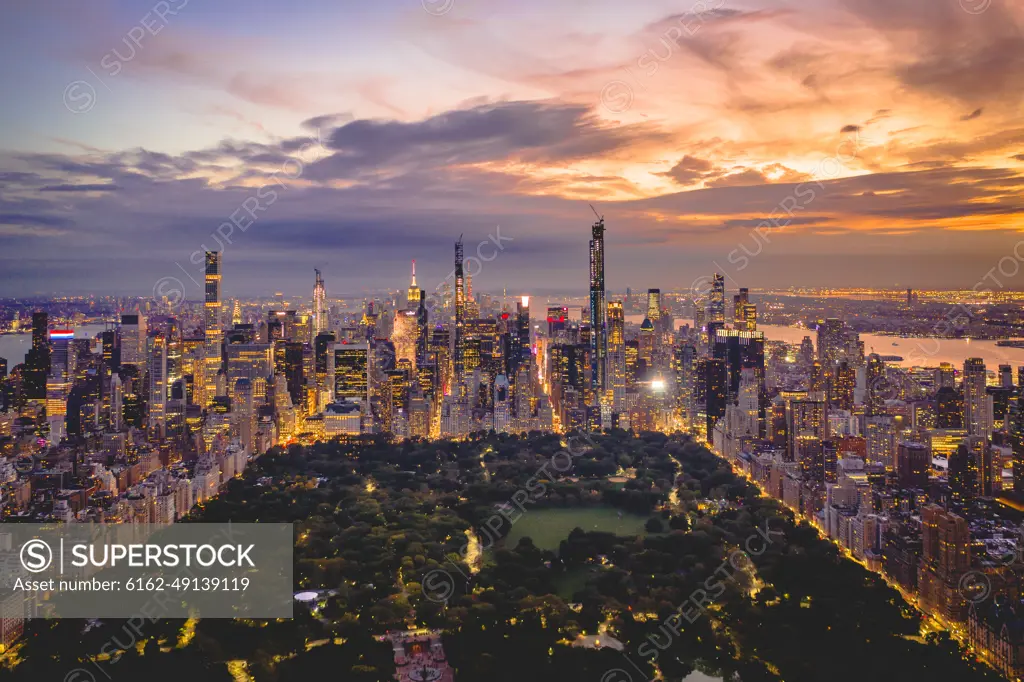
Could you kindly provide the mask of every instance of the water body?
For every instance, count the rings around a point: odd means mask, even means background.
[[[9,371],[16,365],[24,362],[25,355],[31,347],[32,338],[31,332],[20,334],[8,334],[0,335],[0,357],[7,359]],[[105,330],[105,324],[88,324],[74,328],[75,338],[84,339],[92,339]]]
[[[1014,367],[1024,366],[1024,349],[997,346],[997,340],[918,338],[908,338],[866,333],[861,333],[860,338],[864,343],[865,353],[876,353],[880,355],[899,356],[904,359],[898,364],[904,367],[924,366],[930,368],[946,361],[961,369],[966,358],[981,357],[989,370],[995,371],[1000,364],[1008,364]],[[799,345],[805,336],[809,336],[816,346],[817,335],[815,330],[801,327],[764,324],[758,323],[758,330],[763,332],[767,340]],[[635,324],[642,323],[643,315],[626,315],[626,321]],[[693,324],[691,319],[675,319],[676,325]]]
[[[936,366],[945,361],[961,369],[965,359],[973,357],[983,358],[988,369],[995,370],[999,364],[1009,364],[1015,367],[1024,365],[1024,349],[999,347],[995,340],[946,339],[928,338],[907,338],[861,333],[860,337],[867,353],[875,352],[881,355],[896,355],[905,358],[900,364],[905,367],[920,366]],[[816,343],[816,331],[795,327],[759,324],[758,329],[765,332],[766,339],[798,344],[808,335]]]

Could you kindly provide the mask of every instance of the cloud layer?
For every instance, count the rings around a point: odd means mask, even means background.
[[[371,36],[380,38],[376,60],[332,70],[314,47],[299,47],[285,30],[240,38],[216,17],[183,14],[127,61],[111,95],[134,102],[145,144],[117,144],[120,119],[99,109],[64,120],[40,140],[0,153],[0,295],[86,290],[147,293],[159,274],[188,279],[194,251],[223,244],[229,288],[306,290],[311,268],[322,267],[338,292],[403,285],[408,258],[443,279],[456,235],[483,241],[498,227],[515,241],[478,275],[478,288],[584,288],[590,201],[608,217],[610,285],[684,287],[698,274],[718,268],[759,230],[772,236],[746,273],[750,286],[829,283],[838,273],[822,262],[851,263],[878,255],[859,284],[969,287],[1016,242],[1022,226],[1024,146],[1020,93],[1024,84],[1024,8],[998,1],[973,14],[953,0],[847,0],[797,7],[781,1],[740,6],[705,1],[682,13],[658,2],[642,9],[598,2],[587,15],[569,0],[516,12],[494,2],[459,3],[444,17],[408,12],[360,17],[368,35],[354,39],[358,56],[367,56]],[[69,47],[68,61],[103,54],[117,16]],[[148,128],[147,114],[176,125]],[[175,92],[170,109],[156,107]]]

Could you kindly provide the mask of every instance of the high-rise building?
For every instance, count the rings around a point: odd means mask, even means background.
[[[757,308],[755,304],[751,303],[746,303],[743,307],[743,318],[745,322],[745,327],[747,331],[755,331],[757,328]]]
[[[728,395],[734,402],[739,396],[742,370],[752,369],[758,383],[759,425],[759,433],[764,433],[765,411],[768,405],[765,378],[764,333],[757,331],[741,331],[734,329],[717,329],[713,341],[713,355],[726,363],[728,377]]]
[[[657,288],[652,288],[648,290],[647,318],[657,327],[661,317],[661,291]]]
[[[32,317],[32,346],[26,354],[24,374],[24,389],[27,398],[31,399],[42,400],[46,399],[47,390],[46,386],[51,366],[51,357],[48,332],[48,316],[46,312],[40,311],[34,311]]]
[[[786,403],[786,414],[787,458],[791,461],[797,461],[797,439],[803,436],[811,436],[822,442],[829,438],[827,404],[823,393],[808,393],[795,397],[791,397]]]
[[[547,325],[548,323],[547,336],[550,339],[555,339],[556,335],[566,331],[568,320],[568,306],[559,306],[557,307],[548,307],[547,312]]]
[[[167,407],[169,388],[167,369],[167,363],[168,339],[164,330],[160,330],[152,337],[152,349],[150,353],[148,372],[149,382],[149,399],[148,403],[149,413],[148,425],[151,432],[161,439],[166,435]]]
[[[935,415],[936,428],[943,429],[960,429],[964,427],[963,416],[963,393],[949,384],[938,389],[935,396]]]
[[[326,294],[325,285],[319,269],[315,269],[315,283],[313,291],[313,337],[329,329],[328,311],[326,304]]]
[[[967,430],[969,435],[988,437],[992,427],[991,416],[989,412],[988,397],[986,390],[986,381],[987,373],[984,361],[980,358],[967,358],[964,363],[963,378],[962,382],[963,398],[964,426]]]
[[[71,345],[74,338],[74,331],[70,329],[54,329],[48,333],[50,353],[50,376],[66,381],[72,381],[75,375],[77,355]]]
[[[733,298],[734,308],[734,323],[737,329],[747,329],[746,307],[749,303],[749,288],[741,287]]]
[[[418,307],[420,302],[421,289],[418,287],[416,279],[416,261],[412,259],[412,265],[411,282],[407,291],[406,306],[407,310],[415,311]]]
[[[836,408],[843,410],[850,410],[854,409],[857,378],[857,370],[846,360],[842,360],[836,367],[834,379],[832,383],[831,397],[832,403]]]
[[[764,332],[754,332],[740,331],[733,329],[718,329],[713,340],[713,355],[725,361],[729,371],[729,394],[734,397],[738,394],[741,370],[748,367],[759,371],[763,378],[764,372]]]
[[[1019,495],[1024,494],[1024,405],[1022,401],[1024,397],[1024,382],[1018,388],[1016,394],[1010,403],[1007,419],[1007,428],[1009,439],[1013,454],[1013,491]]]
[[[222,366],[223,327],[221,293],[221,252],[207,251],[205,255],[205,292],[204,315],[205,350],[203,404],[209,404],[216,394],[216,380]]]
[[[232,408],[231,413],[238,437],[247,453],[253,453],[256,443],[256,424],[257,420],[256,403],[253,384],[247,379],[241,378],[234,384],[233,391]]]
[[[453,382],[461,393],[464,378],[464,329],[466,318],[466,297],[464,273],[464,255],[461,235],[455,243],[454,275],[455,279],[455,311],[453,349]]]
[[[817,333],[817,343],[818,359],[826,370],[830,373],[839,360],[845,341],[845,324],[839,318],[827,318],[824,323],[818,326]]]
[[[899,485],[905,488],[916,488],[923,489],[927,486],[930,470],[930,451],[926,444],[914,442],[900,442],[897,449],[897,456],[896,469]]]
[[[922,553],[919,570],[919,597],[926,609],[939,614],[947,620],[963,621],[967,605],[961,577],[971,568],[971,539],[970,530],[966,519],[933,504],[923,507],[921,515]]]
[[[417,335],[416,367],[421,367],[425,364],[430,337],[429,314],[426,304],[426,293],[422,288],[419,292],[418,307],[416,311]]]
[[[955,388],[955,367],[950,363],[943,361],[935,371],[934,385],[936,389],[949,388]]]
[[[391,339],[395,348],[395,361],[408,360],[415,369],[417,358],[417,344],[419,337],[419,329],[415,309],[394,310],[393,329]]]
[[[112,430],[116,432],[121,430],[124,423],[124,396],[123,385],[119,374],[115,373],[111,375],[110,386],[111,395],[110,404],[110,425]]]
[[[530,316],[530,296],[522,296],[518,304],[517,313],[517,325],[518,345],[520,353],[519,366],[526,365],[528,368],[532,358],[532,342]]]
[[[305,375],[304,368],[304,350],[306,346],[302,342],[289,341],[285,342],[275,342],[275,374],[285,377],[287,393],[290,397],[292,405],[298,407],[304,404]]]
[[[1014,388],[1014,383],[1012,366],[1008,364],[1001,364],[998,369],[999,375],[999,387],[1006,389],[1010,389]]]
[[[610,301],[607,307],[608,352],[606,366],[607,386],[612,392],[613,409],[622,410],[627,385],[626,368],[626,350],[624,305],[622,301]]]
[[[139,314],[122,314],[120,327],[121,331],[121,363],[141,368],[146,363],[146,343],[147,333],[145,317]]]
[[[120,367],[121,357],[121,347],[119,333],[118,329],[108,327],[101,335],[103,365],[110,371],[115,371]]]
[[[368,401],[369,373],[369,345],[364,343],[356,344],[334,344],[334,400]]]
[[[605,262],[605,226],[603,216],[598,219],[592,226],[592,238],[590,242],[590,294],[589,307],[591,327],[593,331],[591,335],[591,387],[598,392],[606,389],[605,362],[608,350],[606,315]]]
[[[825,479],[825,470],[823,440],[813,435],[799,435],[794,441],[794,461],[799,463],[801,472],[805,480],[823,483]]]
[[[865,371],[866,393],[866,416],[880,416],[885,414],[885,401],[891,396],[884,362],[878,354],[872,353],[867,359]],[[821,332],[819,328],[819,344],[822,342]]]
[[[508,432],[510,427],[511,417],[511,391],[507,377],[503,374],[498,374],[494,383],[493,410],[493,429],[497,432]]]
[[[716,272],[713,277],[712,286],[709,296],[707,321],[710,323],[719,323],[724,325],[726,320],[725,311],[725,301],[726,299],[724,275]]]
[[[718,420],[725,415],[728,398],[729,375],[727,366],[724,360],[719,358],[706,358],[698,361],[698,373],[701,378],[699,400],[704,407],[706,432],[705,437],[710,443],[714,431],[714,427]]]
[[[47,413],[47,417],[65,416],[68,412],[68,404],[71,393],[76,367],[76,352],[71,346],[74,336],[73,330],[53,330],[49,332],[50,364],[50,370],[46,379],[45,392]],[[78,417],[77,413],[72,416],[77,423]],[[77,427],[74,432],[79,433]]]
[[[274,310],[268,312],[266,342],[271,343],[278,341],[297,341],[302,340],[300,337],[300,325],[297,311],[293,310]]]

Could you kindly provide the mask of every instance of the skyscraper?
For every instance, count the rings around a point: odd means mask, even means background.
[[[824,323],[818,326],[817,331],[817,344],[818,360],[826,367],[831,369],[832,365],[837,359],[839,337],[842,332],[844,326],[842,320],[835,318],[827,318]]]
[[[252,453],[256,442],[256,404],[253,385],[248,379],[242,378],[235,383],[232,404],[232,419],[235,423],[236,433],[247,453]]]
[[[827,407],[824,394],[820,393],[810,393],[803,396],[790,399],[786,403],[787,457],[789,461],[796,461],[797,453],[797,439],[803,436],[812,436],[821,441],[825,440],[829,437]]]
[[[418,307],[416,311],[417,335],[416,366],[421,368],[426,362],[426,358],[430,335],[429,320],[429,314],[426,305],[426,295],[424,290],[420,289],[419,294]]]
[[[409,310],[415,311],[418,307],[420,303],[420,297],[421,289],[418,287],[416,279],[416,262],[413,258],[412,263],[411,283],[407,291],[406,307]]]
[[[726,363],[728,378],[728,395],[731,401],[735,401],[739,398],[742,370],[751,369],[758,387],[758,411],[759,433],[764,433],[765,413],[768,404],[765,383],[764,333],[755,331],[740,331],[733,329],[718,329],[713,340],[713,355]]]
[[[725,415],[728,398],[728,386],[729,380],[727,367],[724,360],[717,358],[706,358],[698,361],[698,367],[697,371],[701,380],[699,401],[703,403],[706,420],[705,425],[706,429],[705,436],[706,440],[711,441],[713,436],[714,427],[718,420]]]
[[[46,380],[46,404],[48,417],[65,415],[69,396],[71,392],[75,371],[76,352],[70,345],[74,337],[74,330],[54,330],[49,333],[50,363],[50,370]]]
[[[320,333],[328,330],[328,315],[326,305],[326,294],[325,285],[319,269],[315,269],[315,283],[313,291],[313,338]]]
[[[203,399],[205,404],[209,404],[216,394],[216,379],[222,365],[222,343],[223,337],[221,291],[221,252],[207,251],[205,255],[205,293],[204,316],[205,350]]]
[[[922,489],[927,486],[930,469],[930,453],[927,445],[914,442],[900,442],[897,449],[897,455],[896,470],[900,486],[907,488],[918,488]]]
[[[865,375],[866,387],[866,416],[882,416],[885,412],[885,402],[889,395],[890,389],[886,375],[885,365],[878,354],[872,353],[867,359]],[[821,331],[819,328],[819,351],[822,343]]]
[[[146,320],[141,314],[121,314],[121,363],[141,368],[146,361],[145,351],[146,347]]]
[[[648,295],[647,318],[649,318],[656,328],[661,318],[661,291],[657,288],[652,288],[648,290]]]
[[[921,513],[922,554],[919,569],[919,597],[926,608],[951,620],[961,620],[967,612],[962,577],[971,567],[971,535],[967,520],[935,504],[924,506]]]
[[[607,386],[613,392],[613,407],[620,410],[625,399],[626,385],[626,368],[624,306],[622,301],[612,301],[608,303],[607,316],[608,338],[608,355],[606,364]]]
[[[964,426],[970,436],[988,436],[991,429],[991,418],[988,411],[988,397],[986,389],[986,379],[987,373],[983,358],[967,358],[964,363],[963,378],[963,396]]]
[[[549,339],[553,339],[561,332],[565,332],[568,320],[568,310],[567,306],[557,306],[555,307],[548,307],[547,312],[547,318],[548,328],[547,335]]]
[[[153,338],[153,345],[149,360],[148,374],[149,380],[149,416],[148,423],[150,431],[162,439],[166,432],[168,388],[168,341],[165,330],[160,330]]]
[[[734,297],[734,323],[737,329],[741,329],[746,328],[746,307],[749,303],[749,289],[742,286]]]
[[[334,345],[334,400],[368,401],[369,374],[369,345],[364,343],[356,344],[339,343]]]
[[[511,394],[510,387],[507,378],[504,374],[498,374],[495,380],[494,386],[493,407],[493,429],[498,433],[508,432],[511,418],[510,416]]]
[[[518,345],[520,353],[519,361],[521,366],[525,364],[528,366],[532,358],[532,344],[530,314],[530,296],[522,296],[518,305],[517,316],[517,325]]]
[[[120,431],[124,422],[123,419],[123,405],[124,395],[122,382],[119,374],[113,373],[110,380],[110,390],[111,394],[110,407],[110,422],[111,428],[115,431]]]
[[[592,225],[592,238],[590,242],[590,292],[589,309],[592,332],[591,337],[591,386],[597,390],[602,390],[606,387],[605,372],[605,361],[608,349],[606,315],[605,264],[605,228],[603,216]]]
[[[725,280],[723,275],[719,273],[714,273],[708,306],[708,322],[724,324],[726,320],[725,313],[725,302],[726,298],[725,289]]]
[[[464,379],[464,330],[466,314],[466,295],[464,273],[464,257],[462,239],[461,234],[459,239],[455,243],[455,261],[454,265],[455,289],[455,311],[453,361],[453,381],[456,386],[460,386]]]
[[[46,398],[46,388],[47,378],[50,372],[51,358],[48,330],[48,316],[46,312],[40,311],[34,311],[32,317],[32,345],[26,356],[24,379],[26,398],[42,400]]]

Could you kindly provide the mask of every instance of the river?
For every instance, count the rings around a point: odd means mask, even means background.
[[[24,356],[31,347],[32,337],[31,331],[20,334],[8,334],[0,335],[0,356],[8,361],[8,372],[16,365],[24,362]],[[86,324],[74,328],[75,338],[87,338],[92,339],[105,330],[105,324]]]
[[[944,361],[962,369],[965,359],[972,357],[982,358],[988,370],[995,371],[1000,364],[1009,364],[1015,367],[1024,366],[1024,349],[999,347],[995,340],[948,339],[928,338],[905,338],[866,333],[860,333],[860,339],[864,342],[865,353],[869,354],[873,352],[883,355],[898,356],[904,360],[896,364],[906,367],[921,366],[937,366]],[[758,324],[758,330],[763,331],[767,340],[799,344],[806,335],[816,344],[817,332],[805,328],[765,324]],[[643,315],[626,315],[627,322],[638,324],[643,320]],[[693,324],[691,319],[676,319],[676,325]]]

